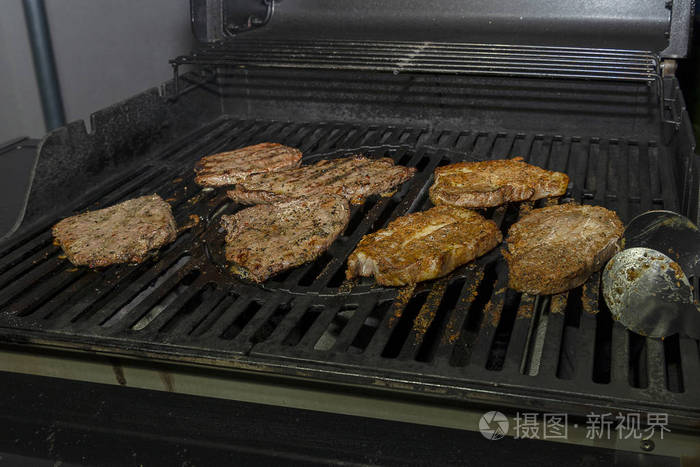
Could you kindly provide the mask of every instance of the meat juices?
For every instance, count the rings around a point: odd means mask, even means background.
[[[52,233],[70,261],[77,266],[85,265],[94,268],[119,263],[140,263],[147,257],[148,253],[175,240],[177,236],[177,229],[170,205],[157,195],[153,194],[129,200],[110,207],[73,216],[62,220],[52,227]]]
[[[436,205],[449,205],[470,208],[482,208],[498,206],[507,203],[541,199],[565,194],[570,179],[563,173],[550,171],[525,163],[520,157],[512,159],[483,161],[479,162],[461,162],[437,168],[435,172],[435,180],[429,191],[430,200]]]
[[[224,152],[204,157],[198,162],[195,168],[196,175],[195,182],[202,186],[216,187],[236,184],[243,180],[250,175],[255,173],[274,172],[300,166],[302,154],[298,149],[275,143],[261,143],[232,151]]]
[[[459,266],[465,264],[495,248],[502,241],[502,235],[497,225],[474,211],[448,206],[437,206],[426,211],[413,213],[396,219],[385,228],[371,234],[364,236],[348,259],[347,280],[360,276],[374,276],[377,283],[390,286],[399,286],[437,278],[446,275]]]

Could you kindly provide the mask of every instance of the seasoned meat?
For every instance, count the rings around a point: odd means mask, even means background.
[[[298,199],[276,204],[252,206],[235,214],[222,216],[222,224],[226,231],[226,259],[234,264],[234,269],[239,275],[257,282],[261,282],[282,271],[313,260],[323,253],[346,227],[349,220],[350,210],[347,200],[340,196],[332,194],[321,194],[310,198]]]
[[[394,165],[393,160],[388,158],[372,159],[361,156],[352,156],[331,160],[322,160],[317,163],[281,172],[251,175],[240,183],[232,190],[228,192],[229,197],[235,201],[244,204],[262,204],[288,200],[292,198],[312,196],[322,193],[335,193],[343,196],[353,203],[362,203],[367,196],[387,192],[412,177],[415,172],[414,168]]]
[[[383,285],[398,286],[436,278],[447,274],[459,266],[469,262],[495,248],[502,241],[502,235],[497,225],[474,211],[448,206],[437,206],[426,211],[410,214],[394,220],[385,228],[363,237],[354,251],[349,257],[346,277],[350,279],[360,276],[374,276],[377,282]]]
[[[509,286],[516,290],[533,294],[556,294],[576,287],[584,283],[591,274],[599,270],[618,250],[618,241],[624,230],[623,224],[614,212],[599,206],[564,204],[533,210],[510,228],[507,240],[507,250],[503,252],[509,266]]]
[[[52,232],[57,243],[61,246],[69,260],[75,265],[86,265],[90,267],[99,267],[117,263],[141,263],[151,250],[157,249],[175,240],[177,236],[176,224],[172,214],[170,205],[157,195],[153,194],[125,201],[110,207],[73,216],[62,220],[53,226]]]
[[[203,157],[197,164],[195,168],[196,173],[195,182],[200,185],[213,187],[231,185],[238,183],[253,173],[274,172],[300,166],[302,153],[297,149],[276,143],[261,143],[255,145]]]
[[[523,162],[521,157],[512,159],[483,161],[479,162],[463,162],[436,168],[434,182],[429,191],[430,200],[436,205],[449,205],[472,208],[483,208],[496,206],[511,202],[516,202],[563,195],[566,191],[569,180],[567,174],[549,171]]]

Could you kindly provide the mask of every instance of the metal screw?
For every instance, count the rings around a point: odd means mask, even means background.
[[[644,439],[646,440],[642,440],[640,444],[640,448],[644,451],[649,452],[654,450],[655,446],[655,445],[653,441],[649,439]]]

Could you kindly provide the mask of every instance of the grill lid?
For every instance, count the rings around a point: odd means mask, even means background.
[[[626,1],[598,0],[583,2],[576,0],[545,0],[533,2],[518,2],[511,0],[433,0],[429,2],[414,0],[363,1],[353,0],[343,2],[341,7],[329,7],[327,2],[315,0],[191,0],[193,32],[200,42],[215,42],[240,33],[265,26],[265,32],[279,38],[316,39],[419,41],[578,47],[638,50],[648,50],[669,58],[686,57],[692,16],[692,0],[630,0]]]

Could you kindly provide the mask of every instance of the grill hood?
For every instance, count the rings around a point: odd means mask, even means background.
[[[687,55],[691,21],[692,0],[631,0],[627,1],[609,0],[554,0],[530,1],[496,0],[484,2],[478,0],[384,1],[346,1],[336,6],[321,0],[250,0],[246,1],[216,0],[192,0],[193,32],[200,42],[214,42],[265,25],[265,32],[281,38],[310,39],[397,40],[578,47],[643,50],[659,53],[662,57],[679,58]]]

